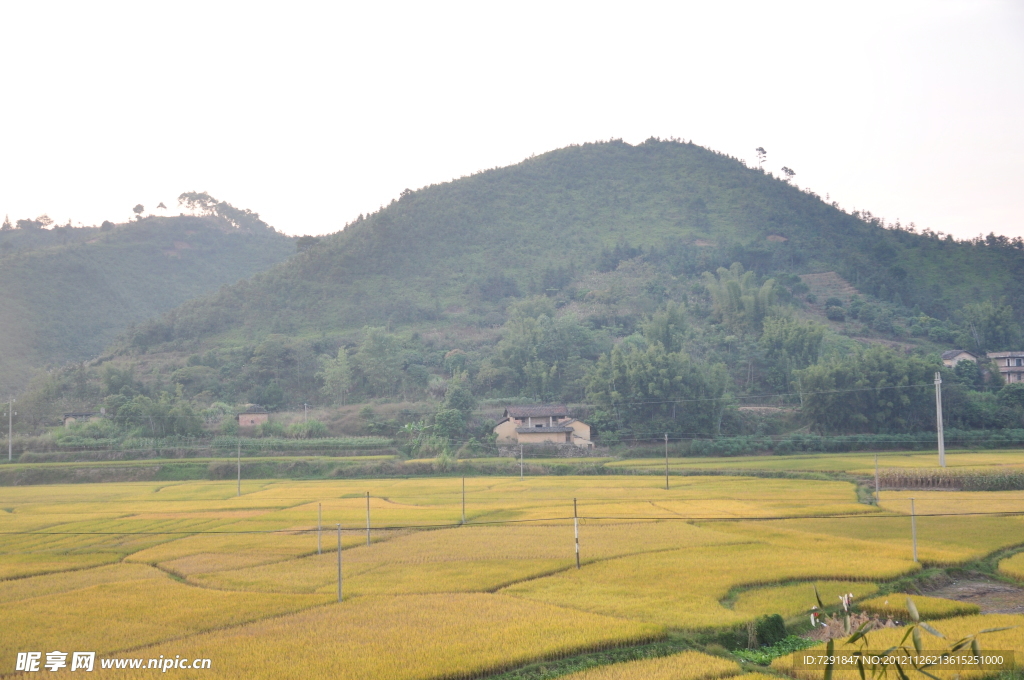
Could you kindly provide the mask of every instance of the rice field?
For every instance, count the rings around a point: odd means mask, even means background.
[[[918,595],[908,596],[900,593],[872,598],[858,603],[859,610],[904,622],[910,621],[912,617],[907,603],[908,599],[912,601],[922,619],[928,620],[980,614],[980,609],[978,605],[941,598]]]
[[[566,680],[708,680],[739,675],[742,668],[735,662],[727,659],[698,652],[691,651],[671,656],[614,664],[584,671],[565,676]]]
[[[768,613],[801,618],[814,602],[814,585],[829,604],[850,591],[858,601],[876,593],[879,583],[921,570],[912,553],[909,499],[914,497],[919,557],[926,564],[957,564],[1021,542],[1024,519],[1004,515],[1024,506],[1024,492],[889,492],[879,507],[860,503],[851,482],[726,476],[673,476],[669,491],[658,476],[628,475],[583,477],[471,478],[454,478],[290,481],[250,480],[238,495],[233,480],[0,487],[0,615],[6,635],[0,640],[0,673],[10,673],[18,651],[93,650],[101,656],[211,658],[213,671],[174,671],[177,678],[394,678],[414,680],[480,677],[533,662],[659,639],[675,631],[713,630],[742,625]],[[693,678],[747,677],[727,658],[688,653],[591,669],[575,678]],[[337,602],[338,524],[342,529],[342,602]],[[1001,566],[1009,574],[1021,562],[1012,557]],[[578,519],[579,562],[577,569],[574,511]]]
[[[1010,557],[1000,561],[998,567],[1000,572],[1006,575],[1019,580],[1024,580],[1024,553],[1018,553]]]

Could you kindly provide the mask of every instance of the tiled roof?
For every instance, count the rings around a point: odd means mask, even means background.
[[[944,351],[941,355],[941,359],[946,360],[951,359],[962,353],[968,354],[972,356],[976,356],[968,351],[962,350],[956,349],[958,350],[952,350]]]
[[[552,427],[517,427],[516,432],[520,434],[539,433],[562,433],[573,432],[573,428],[561,426],[554,426]]]
[[[505,415],[513,418],[520,419],[530,417],[565,417],[569,415],[569,411],[565,405],[538,405],[536,406],[510,406],[506,408]]]

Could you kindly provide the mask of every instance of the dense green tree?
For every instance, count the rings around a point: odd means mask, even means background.
[[[688,436],[714,436],[720,433],[722,417],[730,401],[727,395],[729,383],[728,372],[723,364],[708,365],[695,362],[682,352],[667,352],[659,342],[644,348],[618,346],[600,357],[590,374],[587,385],[587,398],[600,413],[599,418],[616,422],[619,427],[641,436],[653,435],[663,431]]]
[[[375,396],[393,396],[400,388],[403,371],[400,342],[397,336],[388,332],[384,327],[365,327],[364,332],[364,339],[354,357],[354,363],[369,393]]]
[[[464,434],[466,423],[464,414],[460,410],[443,408],[438,410],[435,416],[434,428],[434,432],[436,436],[452,440],[457,440]]]
[[[582,396],[582,386],[589,363],[585,360],[594,358],[596,343],[593,332],[579,324],[573,316],[554,318],[555,313],[550,301],[542,297],[515,303],[509,307],[509,317],[502,330],[502,337],[495,349],[490,371],[482,371],[481,380],[498,379],[501,384],[495,385],[513,393],[548,400]]]
[[[762,335],[758,343],[764,354],[764,378],[769,388],[778,392],[789,392],[792,385],[793,372],[817,363],[825,328],[818,324],[800,322],[789,318],[777,317],[764,319]]]
[[[958,314],[963,330],[958,339],[961,345],[980,352],[1017,349],[1021,339],[1021,330],[1014,317],[1014,308],[1004,304],[997,305],[989,301],[965,304]]]
[[[323,381],[322,393],[334,402],[345,403],[345,398],[352,386],[353,376],[346,348],[342,346],[338,350],[336,357],[332,359],[324,357],[320,362],[320,371],[315,375]]]
[[[934,372],[943,368],[937,357],[928,359],[905,355],[884,347],[874,346],[852,355],[809,367],[796,373],[803,396],[803,410],[815,431],[827,434],[909,432],[934,429],[934,398],[932,388]]]
[[[687,326],[684,305],[672,302],[668,302],[664,308],[656,312],[642,323],[642,332],[647,341],[660,343],[667,352],[677,352],[682,349],[686,336]]]
[[[763,321],[776,301],[777,295],[777,287],[774,279],[768,279],[759,285],[756,274],[752,271],[745,271],[742,263],[736,262],[729,268],[720,267],[714,275],[706,271],[703,276],[705,284],[712,297],[716,319],[736,331],[756,333],[760,332]]]

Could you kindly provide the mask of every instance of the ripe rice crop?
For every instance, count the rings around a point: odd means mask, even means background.
[[[318,595],[283,595],[203,591],[165,578],[100,584],[69,593],[54,593],[0,605],[0,619],[5,622],[6,632],[0,640],[0,658],[14,658],[16,652],[34,649],[78,649],[104,653],[138,646],[307,608],[330,601],[331,597]]]
[[[871,553],[839,541],[801,550],[755,542],[730,545],[710,546],[700,550],[678,550],[650,553],[594,563],[581,570],[571,569],[551,576],[514,585],[501,591],[521,597],[616,616],[687,628],[697,628],[737,624],[753,619],[752,612],[741,613],[726,608],[719,603],[732,586],[827,576],[839,579],[868,579],[891,578],[913,571],[920,567],[909,560]]]
[[[8,554],[0,555],[0,581],[7,579],[16,579],[28,576],[47,574],[69,570],[82,569],[115,562],[121,558],[121,554],[98,552],[81,554],[39,553]]]
[[[97,567],[29,577],[4,582],[0,588],[0,603],[17,601],[30,598],[69,592],[101,584],[150,579],[166,579],[166,574],[157,569],[145,565],[119,563]]]
[[[874,583],[859,581],[819,581],[758,588],[745,591],[738,595],[732,607],[735,612],[749,614],[751,618],[762,615],[776,613],[786,618],[807,612],[816,604],[814,590],[815,586],[825,606],[841,604],[838,596],[853,593],[856,601],[875,593],[878,589]]]
[[[669,656],[613,664],[590,669],[564,676],[564,680],[704,680],[738,675],[742,670],[736,662],[724,658],[693,651],[688,651]]]
[[[1004,574],[1017,579],[1024,580],[1024,552],[1021,552],[1000,561],[998,567],[1000,572]]]
[[[946,637],[940,640],[922,631],[922,640],[926,651],[937,651],[945,649],[958,639],[979,633],[983,630],[1006,627],[1010,629],[980,635],[978,639],[982,653],[993,650],[1013,651],[1018,664],[1024,653],[1024,616],[1000,614],[957,617],[936,622],[933,626]],[[905,627],[875,630],[868,634],[868,645],[871,650],[885,650],[898,644],[905,633]],[[786,655],[775,660],[772,664],[772,669],[801,680],[822,680],[823,670],[794,670],[792,655]],[[977,678],[992,674],[955,670],[929,670],[939,678]],[[857,670],[836,670],[833,677],[837,680],[860,680]],[[838,638],[835,643],[835,653],[854,651],[857,646],[846,646],[844,640]],[[822,654],[825,648],[824,644],[804,650],[809,654]],[[926,676],[905,668],[913,680],[927,680]],[[913,646],[908,639],[906,646],[912,650]],[[895,673],[895,669],[890,669],[890,673]]]
[[[906,603],[908,598],[913,601],[922,619],[937,619],[980,614],[980,607],[974,604],[941,598],[917,595],[907,595],[900,593],[894,593],[859,602],[858,606],[862,611],[904,622],[908,622],[912,619]]]
[[[217,678],[252,680],[302,680],[329,678],[333,680],[461,678],[509,668],[536,659],[555,658],[580,652],[657,639],[664,634],[657,626],[545,605],[500,595],[480,594],[446,594],[356,598],[346,602],[138,650],[133,656],[152,658],[161,655],[212,658]],[[178,671],[174,671],[177,678],[210,678],[210,671]],[[153,671],[142,671],[122,677],[150,677]]]
[[[529,525],[466,527],[425,532],[408,532],[371,546],[359,545],[344,552],[345,573],[353,593],[381,593],[393,586],[395,592],[450,592],[489,591],[514,582],[547,574],[574,565],[574,544],[571,524],[557,525]],[[634,524],[588,524],[582,530],[587,546],[586,561],[686,546],[694,548],[743,540],[708,529],[702,529],[683,522],[647,522]],[[192,580],[209,587],[258,590],[269,592],[312,592],[332,588],[334,555],[310,555],[301,559],[197,576]],[[363,532],[345,532],[345,545],[365,540]],[[334,540],[332,533],[324,547],[331,551]]]

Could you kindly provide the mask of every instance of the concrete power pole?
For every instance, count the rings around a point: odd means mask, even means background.
[[[935,372],[934,385],[935,383],[936,407],[936,421],[938,449],[939,463],[942,468],[946,467],[945,458],[944,438],[942,408],[941,385],[942,381],[940,372]]]

